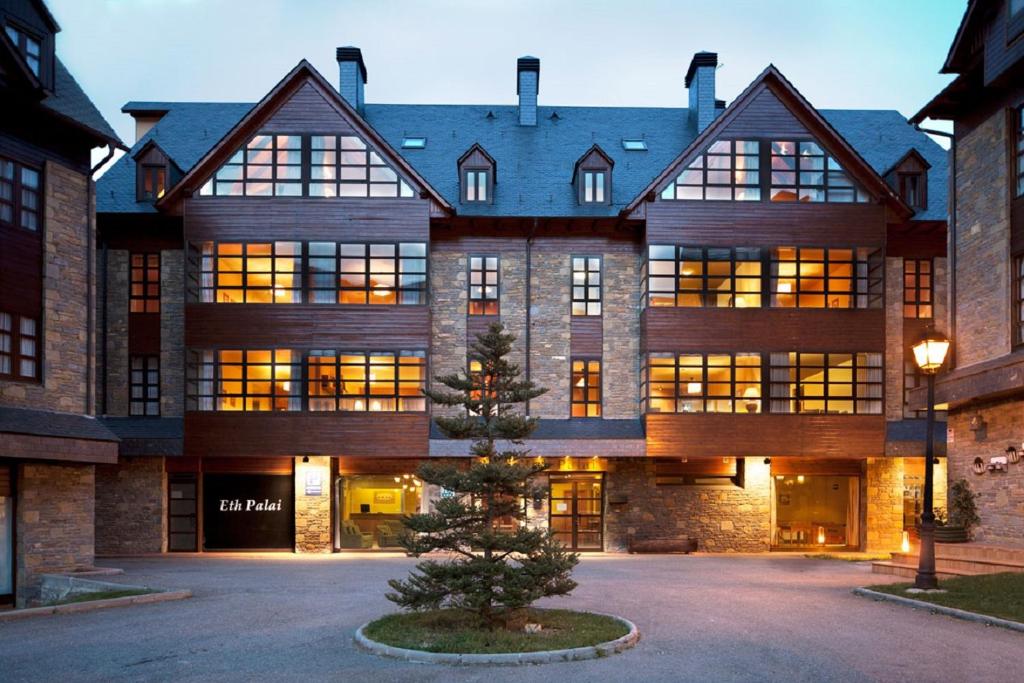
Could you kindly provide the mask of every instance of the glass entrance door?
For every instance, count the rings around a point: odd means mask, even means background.
[[[773,546],[778,549],[818,548],[843,549],[856,549],[859,544],[859,481],[857,477],[845,476],[798,475],[776,475],[774,479],[774,513],[775,523]]]
[[[569,549],[597,551],[603,550],[603,474],[551,474],[550,479],[550,489],[549,526],[557,539]]]

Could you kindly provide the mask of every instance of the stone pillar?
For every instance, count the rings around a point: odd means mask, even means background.
[[[309,462],[303,462],[301,457],[297,457],[295,463],[295,551],[301,553],[328,553],[332,551],[331,534],[331,469],[330,456],[308,456]]]
[[[571,377],[570,354],[570,322],[571,306],[570,293],[571,271],[571,256],[563,252],[547,252],[534,250],[532,257],[531,296],[531,379],[540,386],[548,389],[547,393],[530,401],[531,416],[545,418],[564,419],[570,417],[570,385]]]
[[[183,415],[184,403],[184,358],[185,354],[184,333],[184,254],[181,249],[161,251],[160,291],[161,295],[160,334],[160,409],[162,417],[179,417]]]
[[[866,552],[882,552],[899,550],[902,542],[903,520],[903,487],[904,467],[902,458],[880,457],[867,459],[866,522]]]
[[[106,555],[157,553],[166,552],[168,515],[167,478],[163,457],[122,457],[116,465],[96,465],[95,545],[97,554]]]
[[[885,311],[885,381],[884,410],[886,419],[892,421],[903,419],[904,399],[904,367],[905,355],[903,325],[903,303],[904,289],[903,274],[904,260],[900,257],[887,257],[885,261],[885,297],[884,301]]]
[[[128,342],[130,276],[129,251],[111,249],[107,251],[106,304],[106,350],[105,367],[100,370],[105,372],[104,383],[106,393],[105,414],[112,416],[127,416],[129,412],[129,365]]]
[[[430,377],[458,373],[466,370],[467,341],[467,273],[468,263],[466,255],[444,251],[432,251],[430,255],[430,290],[431,324]],[[432,405],[429,410],[436,415],[459,415],[459,409]]]
[[[607,419],[636,419],[639,415],[639,362],[640,320],[639,297],[639,256],[634,253],[605,253],[603,261],[603,343],[603,417]]]

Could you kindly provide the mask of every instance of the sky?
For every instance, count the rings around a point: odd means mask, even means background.
[[[952,79],[939,72],[967,0],[606,0],[418,0],[47,0],[62,30],[57,39],[58,54],[129,146],[134,140],[133,122],[119,108],[129,100],[256,102],[304,57],[332,82],[337,82],[336,46],[360,46],[368,72],[366,100],[377,103],[513,103],[515,99],[515,59],[528,54],[541,58],[540,105],[685,106],[684,76],[692,54],[702,50],[718,52],[717,97],[730,101],[771,62],[818,108],[895,109],[910,117]]]

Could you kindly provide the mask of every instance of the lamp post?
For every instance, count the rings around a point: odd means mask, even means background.
[[[935,375],[944,363],[950,344],[950,340],[929,326],[912,348],[916,364],[927,377],[926,460],[924,498],[920,529],[920,548],[918,569],[915,579],[915,587],[921,589],[935,589],[938,585],[935,570],[935,552],[934,539],[935,519],[933,506],[934,450],[933,436],[935,395]]]

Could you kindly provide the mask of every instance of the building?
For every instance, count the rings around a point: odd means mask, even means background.
[[[119,463],[97,468],[97,550],[104,553],[263,549],[323,552],[391,547],[399,514],[426,508],[436,495],[413,476],[425,458],[467,458],[468,446],[437,434],[420,391],[432,376],[464,369],[473,336],[498,319],[519,338],[513,356],[530,378],[551,390],[528,407],[542,422],[528,445],[549,464],[549,497],[530,502],[532,520],[579,550],[620,550],[633,538],[690,537],[709,551],[832,548],[891,549],[912,526],[923,471],[924,421],[905,405],[905,388],[917,383],[905,349],[926,322],[945,316],[946,152],[896,111],[818,111],[771,65],[727,106],[715,93],[716,54],[697,53],[687,70],[688,108],[541,106],[539,59],[523,56],[515,67],[517,103],[496,105],[388,105],[367,103],[368,69],[358,48],[337,49],[339,76],[333,84],[303,60],[257,103],[128,102],[122,109],[136,120],[137,141],[98,183],[101,345],[100,411],[121,439]]]
[[[952,358],[946,373],[937,379],[936,400],[949,404],[949,479],[966,479],[977,494],[980,520],[974,539],[988,543],[1024,544],[1024,467],[1019,462],[1024,446],[1024,3],[1019,0],[970,1],[941,71],[957,77],[913,118],[945,119],[954,121],[953,168],[955,184],[949,246]]]
[[[90,149],[106,145],[111,153],[122,143],[54,52],[59,27],[42,1],[6,0],[0,4],[0,194],[0,603],[31,601],[41,573],[92,566],[93,556],[94,463],[117,463],[117,438],[95,418],[94,312],[94,201]]]

